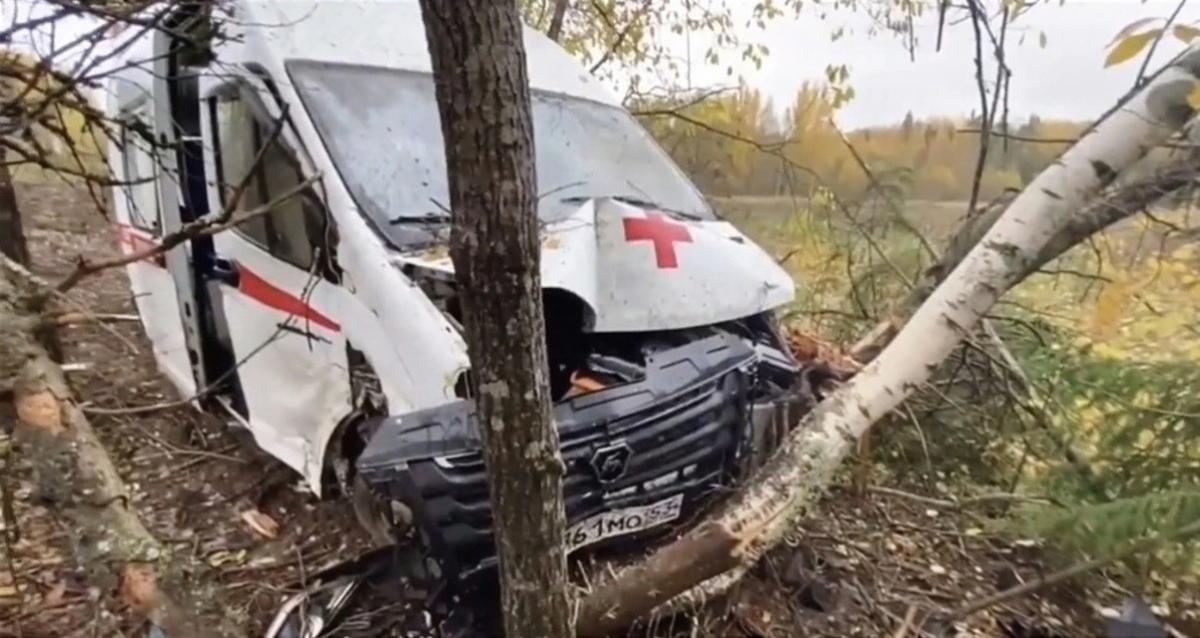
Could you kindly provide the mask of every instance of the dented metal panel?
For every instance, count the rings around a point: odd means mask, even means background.
[[[771,387],[764,366],[775,366],[785,375],[796,373],[790,364],[762,358],[751,344],[728,333],[719,333],[654,354],[646,360],[640,380],[566,399],[554,405],[553,416],[560,429],[562,454],[566,469],[563,486],[568,525],[581,525],[579,545],[662,529],[604,530],[590,536],[585,526],[603,512],[631,512],[630,521],[649,515],[645,507],[673,507],[667,523],[700,507],[711,494],[742,475],[751,456],[778,442],[771,418],[797,420],[801,411],[786,411],[811,399],[788,388]],[[490,512],[479,434],[470,402],[461,401],[372,423],[372,436],[357,464],[364,477],[383,497],[413,505],[416,518],[449,572],[462,577],[493,565]],[[622,525],[620,518],[600,523]]]
[[[240,410],[260,447],[296,469],[319,494],[332,459],[344,481],[356,465],[391,513],[411,511],[452,568],[465,573],[490,564],[490,517],[479,443],[471,412],[469,366],[448,244],[449,228],[441,142],[418,3],[251,1],[220,5],[231,17],[213,69],[199,69],[199,100],[215,99],[233,89],[254,91],[266,114],[289,113],[280,138],[297,157],[336,230],[336,274],[303,272],[235,232],[217,236],[213,248],[226,270],[205,275],[219,321],[216,332],[237,359],[235,383],[212,389]],[[713,213],[692,184],[609,93],[558,46],[530,29],[526,34],[537,134],[549,142],[539,145],[540,202],[542,275],[554,410],[569,471],[565,487],[574,548],[655,533],[704,504],[710,493],[740,476],[771,450],[810,399],[793,362],[769,328],[768,313],[793,299],[793,282],[767,254]],[[166,335],[172,344],[183,341],[179,307],[138,303],[148,333]],[[142,89],[168,118],[172,105],[147,67],[119,71],[117,81]],[[207,118],[201,126],[211,202],[219,201],[215,133]],[[367,409],[356,403],[350,368],[357,366],[373,377],[382,400]],[[160,358],[182,391],[200,390],[179,352]],[[170,272],[186,278],[189,264],[176,264],[156,279],[138,279],[168,301],[176,295]],[[114,111],[130,107],[131,98],[115,98]],[[357,460],[334,455],[364,448]],[[377,87],[356,92],[355,81]]]

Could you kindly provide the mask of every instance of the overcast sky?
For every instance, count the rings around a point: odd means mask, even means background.
[[[827,63],[848,64],[857,98],[838,116],[844,127],[899,122],[910,109],[916,116],[941,115],[965,115],[978,108],[978,92],[974,82],[973,33],[969,21],[948,27],[941,53],[934,51],[937,18],[931,15],[916,25],[920,42],[914,63],[897,38],[883,34],[868,38],[862,31],[863,20],[847,13],[833,14],[823,20],[809,6],[795,19],[781,20],[771,25],[766,33],[746,33],[745,38],[760,38],[772,51],[761,71],[751,67],[740,70],[748,82],[772,95],[780,110],[788,105],[798,86],[805,80],[821,80]],[[1138,61],[1106,69],[1103,65],[1107,45],[1124,26],[1144,16],[1167,17],[1178,4],[1177,0],[1067,0],[1061,6],[1054,0],[1031,9],[1012,26],[1009,64],[1013,71],[1010,106],[1022,119],[1032,113],[1049,117],[1091,119],[1100,114],[1130,87],[1137,72]],[[702,69],[692,73],[696,82],[721,82],[724,70]],[[1181,11],[1178,22],[1193,22],[1200,18],[1200,2],[1192,2]],[[1155,57],[1162,62],[1180,50],[1180,43],[1164,40]],[[860,31],[835,42],[829,41],[832,30],[847,23]],[[1046,33],[1046,48],[1039,47],[1039,32]]]
[[[825,20],[810,1],[798,17],[775,20],[766,31],[741,31],[743,40],[763,42],[771,51],[761,70],[745,63],[737,70],[747,82],[772,96],[780,112],[789,105],[797,88],[805,81],[822,81],[827,64],[848,64],[857,98],[838,115],[846,128],[899,122],[909,110],[919,117],[938,115],[966,115],[979,108],[973,68],[973,33],[969,21],[948,25],[941,52],[934,51],[937,23],[935,15],[926,16],[915,26],[920,41],[914,62],[896,37],[886,34],[867,36],[862,12],[832,12]],[[1058,0],[1044,0],[1019,18],[1010,32],[1009,64],[1013,71],[1010,106],[1016,122],[1036,112],[1039,116],[1090,120],[1105,110],[1132,85],[1138,61],[1107,69],[1102,66],[1107,46],[1121,28],[1139,18],[1168,16],[1177,5],[1177,0]],[[728,84],[724,69],[697,65],[691,74],[696,85]],[[1200,21],[1200,0],[1192,0],[1182,11],[1177,22]],[[1182,47],[1169,37],[1161,45],[1155,59],[1164,61]],[[16,5],[33,12],[46,6],[36,0],[18,0]],[[834,29],[848,26],[854,31],[834,43],[829,36]],[[740,13],[754,4],[749,0],[727,0]],[[693,39],[693,59],[700,60],[705,44],[699,39]],[[0,16],[11,18],[12,5],[0,0]],[[63,24],[58,36],[65,39],[74,26]],[[1045,34],[1046,48],[1040,47],[1041,33]],[[988,0],[988,6],[995,6],[999,0]]]

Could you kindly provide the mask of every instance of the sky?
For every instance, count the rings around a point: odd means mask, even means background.
[[[735,71],[749,84],[770,95],[780,113],[804,81],[822,81],[828,64],[846,64],[857,97],[838,114],[839,123],[846,128],[897,123],[910,111],[917,117],[966,115],[978,110],[979,99],[974,78],[974,40],[970,21],[947,25],[942,51],[935,51],[937,20],[932,13],[916,22],[918,44],[914,62],[898,38],[888,34],[866,35],[866,19],[862,12],[833,11],[824,17],[810,0],[798,17],[778,18],[764,31],[742,29],[740,38],[768,45],[770,53],[761,69],[744,62]],[[1179,0],[1042,0],[1012,25],[1007,56],[1012,73],[1010,107],[1014,123],[1034,113],[1042,117],[1092,120],[1131,87],[1140,62],[1104,69],[1105,49],[1122,27],[1143,17],[1166,17],[1176,8]],[[695,86],[728,85],[725,68],[707,67],[697,62],[691,75]],[[1200,0],[1193,0],[1182,9],[1177,22],[1189,23],[1200,20]],[[1183,45],[1168,37],[1158,49],[1155,60],[1167,60]],[[18,0],[16,5],[26,12],[46,8],[39,0]],[[693,38],[693,59],[699,61],[706,46],[701,38]],[[727,0],[737,13],[747,11],[753,0]],[[57,37],[65,39],[82,24],[62,25]],[[837,41],[830,40],[834,29],[850,27],[851,33]],[[0,0],[0,16],[10,19],[13,6]],[[671,45],[682,58],[686,50],[681,40]],[[985,0],[988,6],[996,6],[999,0]],[[1045,33],[1045,48],[1039,45]]]
[[[941,52],[935,51],[937,20],[930,14],[916,24],[918,43],[915,63],[897,38],[883,34],[868,38],[863,32],[863,17],[836,12],[823,19],[809,6],[796,18],[779,19],[764,32],[742,32],[741,37],[764,42],[772,51],[760,71],[746,64],[739,71],[748,83],[771,95],[779,109],[786,106],[803,80],[822,80],[827,63],[849,65],[850,80],[858,97],[839,114],[839,124],[848,128],[899,122],[909,110],[916,116],[965,115],[978,110],[979,98],[974,76],[974,34],[969,21],[947,27]],[[1143,17],[1168,17],[1178,4],[1178,0],[1065,0],[1050,0],[1032,8],[1012,26],[1008,56],[1012,71],[1010,108],[1015,122],[1033,113],[1045,117],[1092,120],[1131,88],[1140,60],[1105,69],[1103,65],[1108,45],[1124,26]],[[724,70],[710,68],[693,70],[694,83],[720,83],[726,79]],[[1154,58],[1163,62],[1183,47],[1177,40],[1164,39]],[[1200,1],[1184,6],[1176,22],[1200,21]],[[857,31],[835,42],[829,38],[834,29],[848,24]],[[1046,48],[1039,46],[1041,32],[1045,32]]]

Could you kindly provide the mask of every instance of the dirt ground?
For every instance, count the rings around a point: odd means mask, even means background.
[[[202,559],[218,570],[230,604],[246,617],[252,634],[260,633],[284,597],[298,589],[304,575],[359,554],[367,545],[344,501],[320,501],[307,492],[294,472],[264,453],[239,442],[221,420],[185,407],[136,415],[89,415],[122,474],[139,515],[158,538]],[[72,564],[65,537],[49,512],[28,501],[31,489],[19,466],[14,492],[21,539],[13,548],[11,568],[21,585],[19,596],[0,597],[0,636],[140,636],[146,632],[104,592],[91,591]],[[69,379],[83,403],[108,409],[147,406],[178,399],[174,389],[156,370],[148,344],[137,322],[72,327],[61,332]],[[52,281],[65,276],[79,254],[94,258],[116,253],[116,237],[86,192],[59,186],[18,184],[18,200],[25,216],[35,272]],[[85,282],[71,295],[98,313],[135,313],[123,270],[110,270]],[[242,520],[243,512],[258,510],[280,523],[276,539],[265,539]],[[2,583],[9,569],[0,569]]]
[[[1102,636],[1104,614],[1113,614],[1127,595],[1138,595],[1163,609],[1184,634],[1200,636],[1200,591],[1131,592],[1101,575],[1016,599],[944,626],[932,618],[966,602],[1038,577],[1054,564],[1036,544],[1006,538],[991,530],[984,512],[963,511],[917,494],[837,488],[793,535],[793,540],[761,564],[731,596],[692,619],[655,620],[631,634],[762,637],[805,636],[911,636],[934,635],[1033,637]],[[344,502],[313,498],[292,471],[235,438],[220,420],[183,407],[134,415],[92,415],[93,422],[133,494],[131,502],[153,533],[179,551],[189,552],[215,568],[224,587],[224,603],[244,617],[249,635],[260,635],[280,603],[304,584],[306,575],[361,554],[369,546]],[[16,450],[15,473],[4,478],[14,496],[20,539],[6,548],[0,567],[0,637],[146,636],[148,628],[116,603],[112,593],[90,589],[72,560],[66,537],[52,513],[31,500],[30,478]],[[156,371],[138,323],[66,328],[62,335],[69,378],[82,402],[107,409],[153,405],[178,398]],[[36,272],[52,280],[64,275],[78,256],[98,257],[116,252],[115,236],[85,191],[47,184],[18,184]],[[113,270],[87,280],[72,296],[98,313],[134,313],[123,271]],[[250,510],[264,513],[279,524],[279,535],[271,540],[254,531],[242,518]],[[411,626],[374,635],[416,635]],[[392,615],[411,615],[411,607]],[[377,630],[388,623],[371,620]],[[364,635],[347,631],[331,635]]]

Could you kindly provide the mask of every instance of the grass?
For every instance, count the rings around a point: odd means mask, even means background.
[[[1200,245],[1167,232],[1171,225],[1190,227],[1189,210],[1156,210],[1153,215],[1167,224],[1138,217],[1091,238],[1009,292],[992,312],[1013,320],[997,322],[1040,397],[1032,408],[1044,415],[1046,431],[1037,430],[1027,413],[1005,405],[1004,385],[974,387],[971,406],[922,408],[928,397],[915,399],[913,419],[925,420],[937,467],[973,468],[954,473],[956,480],[999,481],[1001,488],[1052,494],[1070,507],[1065,510],[1026,508],[1012,514],[1027,530],[1040,531],[1062,545],[1093,553],[1122,543],[1152,527],[1171,528],[1200,513],[1200,432],[1200,264]],[[755,197],[720,200],[716,204],[729,220],[783,263],[798,283],[798,298],[786,312],[791,323],[836,342],[849,343],[870,327],[906,290],[903,279],[916,277],[928,261],[912,233],[888,220],[887,211],[866,211],[856,228],[841,212],[821,201]],[[937,247],[949,237],[964,206],[960,203],[909,202],[902,213]],[[1194,556],[1172,551],[1145,557],[1161,570],[1179,574],[1200,573]],[[1094,473],[1089,486],[1064,462],[1063,439],[1085,452]],[[906,444],[907,429],[889,436],[892,453]]]

